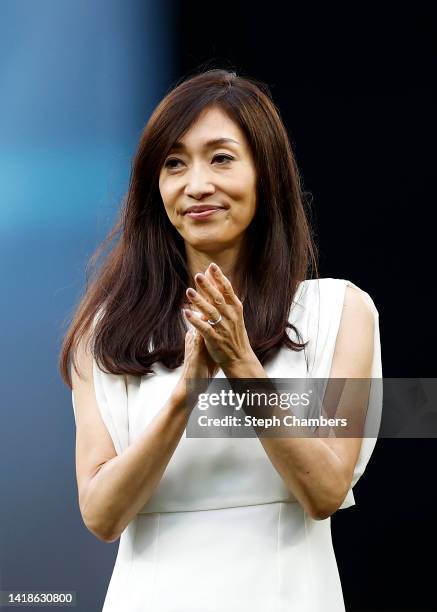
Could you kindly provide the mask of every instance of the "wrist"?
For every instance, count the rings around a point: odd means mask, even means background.
[[[252,352],[241,358],[223,366],[222,367],[223,371],[227,378],[262,378],[266,377],[264,369],[253,351]]]

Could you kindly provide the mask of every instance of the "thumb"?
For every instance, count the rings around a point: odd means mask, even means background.
[[[193,343],[195,339],[195,338],[191,329],[187,331],[185,335],[185,343],[186,347]]]
[[[194,339],[198,339],[199,335],[200,336],[202,335],[198,334],[197,329],[193,327],[191,327],[188,332],[192,338],[193,337]]]
[[[185,338],[186,342],[193,343],[194,345],[198,345],[202,338],[201,334],[198,333],[196,329],[190,328],[186,333]]]

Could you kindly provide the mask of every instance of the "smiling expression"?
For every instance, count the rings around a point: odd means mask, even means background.
[[[218,107],[209,107],[202,112],[181,140],[174,144],[165,160],[159,176],[159,189],[166,212],[170,221],[186,242],[195,248],[204,249],[238,245],[246,229],[254,217],[256,209],[256,171],[252,155],[245,136],[237,124],[223,111]],[[190,207],[201,207],[210,205],[216,209],[208,212],[187,212]]]

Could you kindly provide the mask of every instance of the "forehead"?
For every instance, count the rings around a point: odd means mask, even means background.
[[[239,127],[225,112],[215,106],[214,108],[205,109],[182,137],[181,136],[171,149],[179,149],[203,147],[210,147],[224,145],[228,145],[232,147],[243,148],[246,144],[244,135]]]

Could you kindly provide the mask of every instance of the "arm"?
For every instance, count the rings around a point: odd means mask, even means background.
[[[361,446],[361,438],[311,438],[307,437],[269,438],[259,436],[260,441],[274,466],[291,492],[312,517],[319,520],[327,518],[339,508],[349,490]],[[370,379],[372,366],[374,321],[372,312],[359,291],[355,287],[347,286],[343,311],[331,368],[330,378],[357,378]],[[267,378],[267,374],[254,354],[250,358],[227,368],[224,374],[229,378]]]
[[[140,438],[118,455],[100,414],[94,390],[92,355],[83,341],[80,346],[78,358],[79,368],[85,374],[81,378],[72,367],[72,380],[76,425],[76,468],[80,508],[83,520],[88,529],[101,540],[111,542],[117,539],[128,524],[148,501],[159,483],[186,427],[190,409],[186,402],[185,378],[192,361],[191,339],[186,339],[186,349],[191,351],[184,362],[184,371],[168,401],[145,429]]]
[[[172,394],[168,401],[151,422],[137,441],[129,446],[123,453],[112,458],[101,465],[88,484],[82,513],[86,524],[90,530],[104,541],[113,542],[119,537],[128,524],[148,501],[159,483],[185,429],[188,418],[188,412],[185,408],[183,399],[179,399],[177,395]]]

